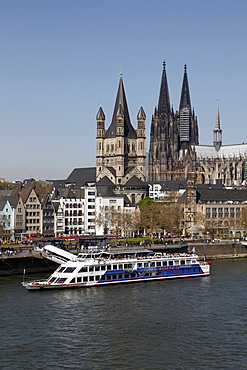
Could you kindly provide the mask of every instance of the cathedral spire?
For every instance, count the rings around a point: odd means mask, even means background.
[[[121,116],[124,117],[124,135],[125,137],[136,138],[136,132],[131,123],[130,120],[128,108],[127,101],[124,88],[122,76],[120,76],[119,86],[115,103],[114,111],[113,112],[112,121],[109,127],[106,132],[106,138],[115,137],[116,137],[117,118],[121,111]]]
[[[166,63],[164,60],[163,64],[163,68],[161,84],[160,89],[159,99],[158,106],[158,113],[170,113],[170,101],[169,94],[167,77],[166,72]]]
[[[187,66],[185,63],[184,68],[184,73],[182,87],[180,102],[179,110],[181,111],[184,108],[189,108],[191,112],[191,105],[189,88],[187,72]]]
[[[222,144],[222,131],[220,127],[220,122],[219,107],[219,103],[217,100],[216,116],[215,129],[213,131],[213,144],[217,152],[220,148]]]
[[[219,107],[219,101],[217,101],[216,115],[215,130],[220,130],[220,122]]]

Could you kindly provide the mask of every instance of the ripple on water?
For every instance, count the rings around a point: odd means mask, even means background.
[[[7,369],[98,369],[102,370],[155,369],[159,370],[168,369],[174,370],[195,369],[247,369],[246,341],[247,306],[246,286],[247,260],[213,262],[212,275],[208,277],[113,286],[85,289],[28,293],[20,284],[21,277],[14,277],[0,280],[0,327],[3,344],[0,353],[0,368]]]

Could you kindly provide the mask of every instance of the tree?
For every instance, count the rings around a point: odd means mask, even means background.
[[[150,197],[146,197],[138,203],[139,209],[140,209],[140,213],[139,228],[153,235],[153,234],[157,228],[158,222],[158,210],[157,203],[154,202]]]
[[[4,182],[0,182],[0,190],[10,190],[14,189],[15,185],[15,184],[8,182],[2,181]]]
[[[112,233],[119,236],[123,236],[135,230],[136,226],[136,218],[133,214],[120,209],[120,210],[113,206],[109,207],[110,206],[102,206],[96,214],[95,222],[98,226],[103,228],[105,234]]]
[[[177,193],[173,192],[171,192],[168,196],[164,197],[162,201],[157,203],[158,207],[159,221],[159,227],[164,230],[168,233],[172,233],[177,229],[180,227],[180,223],[182,216],[182,208],[180,204],[178,202],[179,197]]]

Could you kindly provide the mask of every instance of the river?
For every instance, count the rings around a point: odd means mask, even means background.
[[[236,260],[213,261],[211,275],[207,277],[177,279],[166,281],[158,281],[72,290],[29,292],[21,286],[22,276],[0,277],[0,330],[1,338],[0,369],[62,369],[143,370],[232,369],[247,369],[247,259]],[[38,277],[36,276],[26,276],[26,280]]]

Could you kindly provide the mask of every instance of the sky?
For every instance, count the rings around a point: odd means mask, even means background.
[[[137,114],[142,104],[147,117],[146,123],[147,151],[149,147],[149,137],[151,118],[158,101],[163,61],[166,65],[170,97],[174,110],[178,109],[182,83],[184,64],[187,64],[191,101],[198,119],[200,144],[212,144],[216,113],[217,99],[219,104],[221,126],[223,133],[223,145],[247,142],[247,74],[246,70],[247,52],[247,1],[243,0],[64,0],[0,0],[0,114],[1,142],[0,175],[7,181],[23,180],[31,177],[35,179],[66,179],[74,168],[94,167],[96,160],[96,115],[100,105],[104,110],[107,128],[111,121],[121,70],[132,124],[137,129]]]

